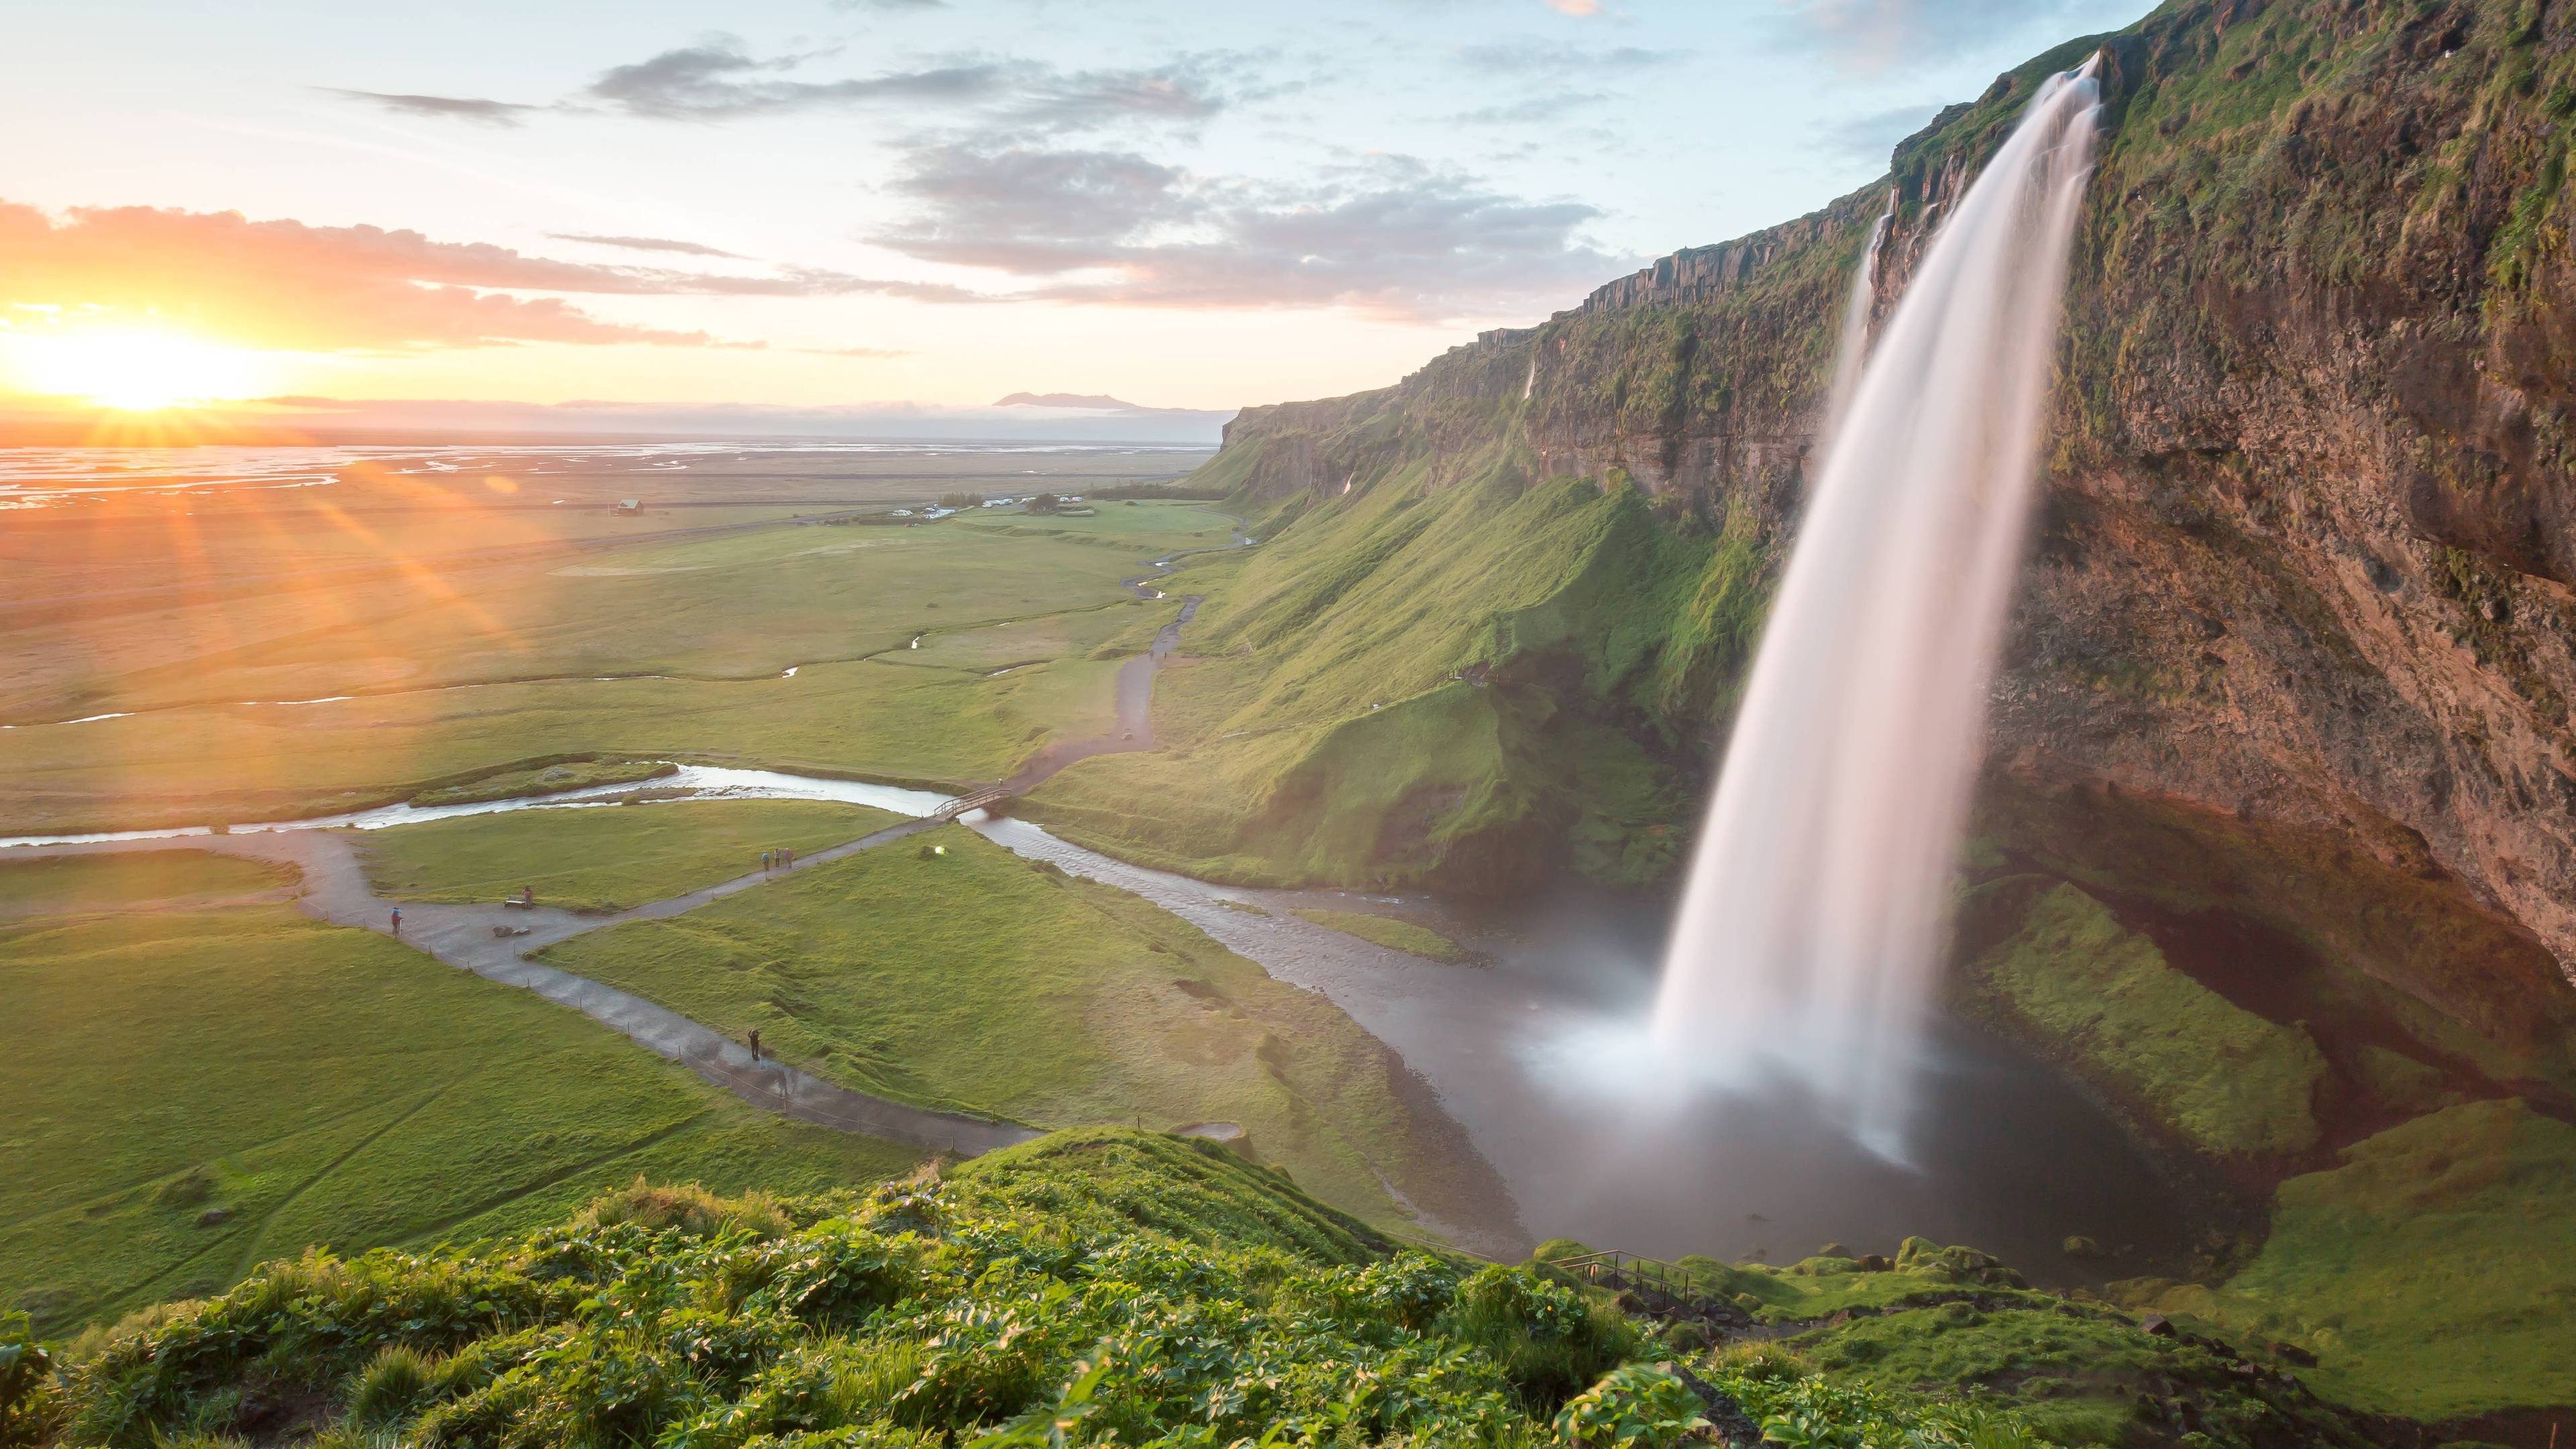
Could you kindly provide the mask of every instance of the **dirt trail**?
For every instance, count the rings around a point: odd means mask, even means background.
[[[402,942],[443,962],[576,1009],[665,1058],[683,1063],[709,1081],[790,1118],[966,1157],[1037,1137],[1032,1129],[920,1108],[858,1093],[773,1060],[753,1061],[749,1049],[711,1028],[630,993],[528,959],[523,954],[623,921],[666,918],[797,870],[813,867],[934,827],[937,822],[913,819],[801,859],[790,871],[758,872],[613,915],[586,916],[544,907],[524,911],[491,904],[402,903]],[[310,830],[23,848],[9,858],[170,849],[207,850],[299,866],[307,885],[298,908],[323,921],[388,934],[394,901],[376,896],[368,886],[356,839],[349,832]],[[495,925],[530,928],[526,937],[495,938]]]

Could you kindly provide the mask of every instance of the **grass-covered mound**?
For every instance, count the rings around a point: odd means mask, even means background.
[[[1468,960],[1471,954],[1449,937],[1410,922],[1369,913],[1300,908],[1291,913],[1311,923],[1359,937],[1382,946],[1439,961],[1456,963]]]
[[[1906,1397],[1963,1400],[2010,1407],[2027,1428],[2060,1445],[2196,1444],[2194,1433],[2217,1445],[2354,1443],[2355,1419],[2310,1391],[2298,1362],[2257,1338],[2240,1345],[2202,1334],[2150,1331],[2135,1313],[2093,1300],[2032,1290],[2018,1274],[1987,1253],[1911,1237],[1893,1257],[1855,1255],[1837,1245],[1813,1258],[1777,1267],[1686,1257],[1654,1282],[1690,1300],[1728,1302],[1754,1321],[1753,1342],[1719,1351],[1718,1364],[1760,1365],[1775,1344],[1800,1371],[1821,1373],[1834,1384]],[[1560,1239],[1539,1247],[1542,1261],[1580,1257],[1583,1245]]]
[[[316,1244],[342,1252],[515,1230],[560,1216],[599,1190],[639,1175],[802,1190],[902,1173],[918,1159],[906,1148],[778,1119],[641,1050],[579,1014],[429,960],[375,933],[319,924],[279,904],[0,921],[0,1224],[0,1309],[31,1309],[40,1328],[55,1333],[153,1301],[224,1291],[264,1258],[291,1257]],[[174,876],[132,877],[162,890]]]
[[[1212,1120],[1241,1124],[1266,1160],[1282,1162],[1321,1197],[1390,1223],[1408,1220],[1396,1193],[1446,1222],[1493,1222],[1505,1193],[1462,1134],[1383,1047],[1322,996],[1286,985],[1137,896],[1026,861],[958,826],[836,861],[667,920],[627,923],[550,948],[545,961],[649,998],[738,1039],[755,1028],[777,1057],[859,1090],[907,1102],[1057,1127],[1120,1121],[1165,1128]]]
[[[2240,1008],[2170,965],[2152,941],[2126,930],[2100,902],[2071,884],[2038,890],[2015,932],[1968,967],[1966,988],[1981,1013],[2072,1062],[2079,1072],[2204,1153],[2223,1156],[2279,1156],[2304,1152],[2320,1139],[2312,1109],[2327,1072],[2325,1059],[2305,1031]]]
[[[19,1404],[0,1403],[19,1438],[138,1448],[216,1434],[358,1446],[666,1446],[670,1449],[888,1449],[1123,1444],[1195,1449],[1240,1445],[1528,1446],[1542,1443],[1666,1449],[1703,1424],[1712,1402],[1644,1362],[1673,1352],[1607,1301],[1538,1270],[1472,1266],[1402,1250],[1219,1147],[1156,1135],[1099,1130],[1061,1135],[867,1195],[723,1201],[689,1190],[631,1189],[556,1227],[455,1253],[275,1262],[223,1297],[159,1308],[61,1352],[59,1368],[21,1376]],[[1781,1443],[1998,1449],[2030,1442],[2014,1419],[1970,1410],[1936,1410],[1807,1378],[1778,1356],[1753,1355],[1710,1370],[1717,1411],[1770,1421]]]
[[[762,852],[784,846],[805,854],[847,842],[898,822],[901,817],[872,808],[826,801],[710,800],[634,806],[514,811],[408,825],[367,833],[362,837],[371,885],[377,894],[404,901],[491,902],[528,885],[545,905],[610,912],[678,895],[758,870]]]
[[[2319,1388],[2365,1408],[2431,1419],[2576,1402],[2576,1125],[2538,1114],[2516,1101],[2461,1104],[2379,1134],[2345,1151],[2340,1167],[2291,1179],[2277,1191],[2270,1237],[2247,1269],[2215,1289],[2150,1281],[2125,1285],[2129,1301],[2292,1342],[2317,1356]]]

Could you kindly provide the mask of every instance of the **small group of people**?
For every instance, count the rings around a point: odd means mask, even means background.
[[[795,853],[792,848],[787,848],[762,852],[762,865],[764,870],[785,869],[792,868],[795,858]]]

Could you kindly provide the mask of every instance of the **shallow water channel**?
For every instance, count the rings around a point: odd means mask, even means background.
[[[1961,1023],[1939,1025],[1904,1164],[1869,1154],[1799,1093],[1773,1084],[1694,1085],[1648,1065],[1643,1026],[1666,923],[1653,907],[1573,890],[1502,917],[1417,898],[1225,888],[1126,863],[1069,843],[1028,822],[971,812],[964,823],[1006,849],[1136,893],[1187,920],[1280,980],[1322,993],[1391,1048],[1426,1082],[1511,1189],[1516,1211],[1449,1227],[1484,1252],[1514,1252],[1559,1235],[1645,1255],[1796,1260],[1829,1241],[1889,1253],[1907,1233],[1986,1248],[2045,1282],[2128,1275],[2177,1248],[2181,1213],[2172,1193],[2102,1112],[2038,1061]],[[644,787],[694,792],[672,802],[751,798],[837,800],[922,817],[950,803],[938,793],[769,771],[687,766]],[[1287,914],[1298,905],[1345,909],[1389,905],[1478,949],[1483,964],[1440,964],[1375,945]],[[637,792],[633,782],[543,796],[423,808],[400,805],[328,817],[232,826],[232,832],[387,827],[520,809],[601,808]],[[0,838],[4,846],[204,836],[197,828]],[[2063,1256],[2061,1240],[2077,1233],[2127,1253],[2110,1264],[2079,1264]]]

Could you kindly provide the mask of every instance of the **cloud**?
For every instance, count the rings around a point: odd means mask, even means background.
[[[750,57],[732,40],[718,37],[696,46],[662,52],[644,61],[610,68],[583,91],[583,98],[630,114],[650,118],[699,120],[889,102],[955,102],[985,99],[999,92],[1002,68],[994,63],[963,64],[824,83],[770,78],[799,67],[814,56],[794,54],[763,60]]]
[[[1870,71],[1942,61],[1985,42],[2028,28],[2072,29],[2084,13],[2104,9],[2099,0],[1787,0],[1791,44],[1815,48],[1852,70]]]
[[[1132,153],[1015,148],[993,151],[945,142],[920,148],[897,188],[921,204],[917,217],[870,240],[918,258],[1048,280],[1023,296],[1114,305],[1253,308],[1343,306],[1409,321],[1491,316],[1563,300],[1625,263],[1596,250],[1578,234],[1599,212],[1576,202],[1535,202],[1494,192],[1473,178],[1400,157],[1382,157],[1349,174],[1303,188],[1206,181]]]
[[[1567,16],[1578,17],[1588,17],[1598,15],[1601,11],[1599,0],[1545,0],[1549,8]]]
[[[523,114],[546,108],[537,106],[479,98],[384,92],[327,87],[322,89],[331,94],[371,103],[399,113],[472,121],[501,126],[517,126]]]
[[[1557,121],[1579,110],[1607,102],[1610,96],[1597,92],[1556,92],[1458,114],[1451,119],[1466,124],[1514,126],[1540,124]]]
[[[722,259],[745,260],[740,254],[686,241],[659,238],[571,233],[548,233],[551,239],[632,250],[681,254]]]
[[[293,220],[250,221],[240,214],[132,207],[75,209],[58,221],[31,207],[0,202],[0,303],[106,309],[129,315],[152,314],[219,338],[256,346],[305,350],[402,350],[528,342],[733,346],[704,332],[668,330],[600,319],[561,297],[516,295],[525,291],[598,295],[886,295],[933,302],[982,302],[987,297],[954,286],[866,278],[818,269],[786,268],[751,276],[565,262],[488,244],[435,241],[414,230],[312,226]]]
[[[917,119],[939,110],[981,126],[1058,134],[1129,121],[1188,125],[1213,117],[1229,103],[1211,76],[1218,68],[1238,67],[1247,57],[1221,53],[1179,57],[1159,67],[1069,71],[1029,61],[968,57],[922,68],[833,80],[797,79],[792,74],[830,52],[809,52],[757,58],[732,37],[720,35],[604,71],[586,88],[549,106],[464,98],[335,89],[336,94],[416,114],[513,124],[528,112],[610,112],[648,119],[708,122],[763,115],[885,107]]]
[[[1688,52],[1627,46],[1606,49],[1552,42],[1517,40],[1461,46],[1454,54],[1471,70],[1498,75],[1563,75],[1632,72],[1683,60]]]

